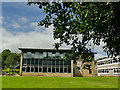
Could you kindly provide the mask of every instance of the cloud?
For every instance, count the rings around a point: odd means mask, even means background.
[[[100,54],[96,54],[95,57],[95,59],[103,58],[104,57],[108,57],[106,55]]]
[[[18,19],[24,23],[28,22],[29,20],[25,17],[21,17]]]
[[[2,2],[27,2],[27,0],[2,0]]]
[[[36,22],[31,22],[30,25],[32,27],[37,27],[38,25],[38,23]]]
[[[0,16],[0,27],[2,24],[2,22],[4,18],[3,16]]]
[[[7,48],[9,48],[11,51],[16,52],[21,52],[17,49],[20,47],[24,47],[39,48],[54,48],[54,46],[53,46],[55,42],[57,42],[60,40],[54,40],[53,37],[53,26],[50,26],[50,27],[44,30],[43,31],[43,27],[41,28],[39,27],[39,30],[37,30],[26,32],[15,32],[13,33],[8,31],[4,28],[2,28],[2,42],[0,42],[0,43],[2,46],[3,50]],[[101,46],[95,47],[95,49],[97,53],[95,56],[95,59],[101,58],[106,56],[106,54],[102,52],[102,48],[101,50],[102,45],[101,43]],[[30,27],[34,27],[32,28],[37,29],[38,27],[36,22],[32,22],[31,24],[30,22]],[[71,47],[72,46],[68,46],[64,44],[63,43],[62,47],[59,47],[63,49],[64,48],[70,49]],[[2,51],[1,49],[0,52]]]
[[[2,45],[3,50],[7,48],[8,48],[12,51],[15,52],[19,52],[18,48],[21,47],[29,47],[44,48],[54,48],[53,45],[55,41],[54,40],[52,34],[53,26],[50,26],[50,27],[42,32],[35,31],[25,32],[27,33],[23,32],[16,32],[16,34],[14,34],[8,31],[4,28],[2,30],[2,43],[1,42],[0,44],[2,44]],[[62,48],[66,48],[68,46],[62,46],[64,47],[60,47]]]
[[[43,26],[38,26],[38,23],[36,22],[31,22],[30,25],[31,29],[32,27],[34,31],[44,31],[45,29],[45,27]],[[52,27],[52,31],[53,30],[53,26],[50,26],[51,27],[45,30],[48,30]]]
[[[21,27],[18,23],[14,23],[14,24],[11,25],[16,29]]]

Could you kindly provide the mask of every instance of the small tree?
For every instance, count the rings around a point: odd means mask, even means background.
[[[11,53],[12,52],[8,49],[6,49],[2,51],[2,68],[5,68],[6,66],[5,62],[7,58]]]
[[[13,73],[13,69],[14,67],[17,63],[18,59],[19,59],[17,54],[15,53],[11,53],[7,58],[5,62],[7,67],[12,68],[12,75]]]

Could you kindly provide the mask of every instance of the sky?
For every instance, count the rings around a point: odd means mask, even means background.
[[[0,49],[0,52],[5,49],[9,49],[13,52],[19,53],[21,52],[17,49],[20,47],[24,47],[41,48],[54,48],[53,46],[55,42],[60,41],[58,40],[54,40],[53,37],[53,27],[52,25],[47,28],[41,26],[37,26],[37,25],[41,19],[42,20],[45,16],[47,14],[43,13],[43,10],[40,10],[37,5],[34,5],[28,6],[26,2],[2,2],[2,6],[0,3],[0,5],[2,8],[2,15],[0,15],[0,20],[1,18],[2,24],[0,21],[0,25],[2,25],[2,27],[0,27],[1,39],[0,44],[2,45],[2,49]],[[95,55],[95,59],[101,58],[106,56],[106,54],[107,53],[103,52],[102,48],[104,44],[102,41],[100,46],[95,46],[94,50],[98,53]],[[64,45],[60,48],[65,49],[71,48],[69,47],[71,46]]]

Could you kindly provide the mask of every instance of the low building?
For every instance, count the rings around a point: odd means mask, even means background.
[[[19,48],[20,51],[21,49],[21,53],[20,70],[20,75],[25,76],[49,76],[53,77],[51,76],[60,77],[69,77],[78,76],[92,76],[92,72],[83,74],[82,72],[82,75],[81,74],[80,70],[81,69],[77,70],[79,68],[77,67],[81,68],[80,59],[77,61],[76,65],[74,64],[73,66],[73,60],[65,60],[65,54],[69,51],[71,50],[65,49],[58,49],[60,50],[52,49],[42,49],[26,48]],[[88,70],[85,71],[89,72]],[[76,73],[77,72],[77,75]]]
[[[98,76],[120,76],[120,56],[118,56],[114,58],[107,58],[100,60],[97,61],[97,68]]]

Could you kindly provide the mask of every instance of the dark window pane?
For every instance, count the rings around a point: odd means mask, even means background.
[[[59,72],[59,68],[56,68],[56,72]]]
[[[30,59],[27,60],[27,65],[30,65]]]
[[[55,68],[52,68],[52,72],[55,73]]]
[[[59,65],[59,60],[57,58],[56,63],[56,65]]]
[[[25,72],[25,67],[24,68],[23,66],[22,71]]]
[[[68,64],[70,67],[71,65],[71,61],[69,59]]]
[[[38,72],[38,67],[35,67],[35,72]]]
[[[47,72],[47,67],[43,67],[43,72]]]
[[[32,66],[31,68],[31,72],[34,72],[34,68]]]
[[[48,68],[48,72],[51,72],[51,68]]]
[[[31,59],[31,65],[34,65],[34,59]]]
[[[66,73],[67,72],[67,68],[64,68],[64,72]]]
[[[60,65],[63,65],[63,60],[60,60]]]
[[[42,68],[39,68],[39,72],[42,72]]]
[[[67,61],[65,59],[64,61],[64,65],[67,65]]]
[[[63,73],[63,68],[60,68],[60,73]]]
[[[42,65],[42,60],[40,58],[39,63],[39,65]]]
[[[23,59],[23,65],[26,64],[26,59]]]
[[[48,65],[51,65],[51,60],[49,58],[48,63]]]
[[[27,67],[27,68],[26,72],[30,72],[30,67]]]
[[[27,58],[31,58],[31,52],[27,52]]]
[[[39,60],[35,59],[35,65],[38,65],[38,61]]]
[[[47,65],[47,60],[45,58],[43,61],[43,65]]]
[[[71,73],[71,67],[68,68],[68,73]]]
[[[52,65],[55,65],[55,60],[52,60]]]

